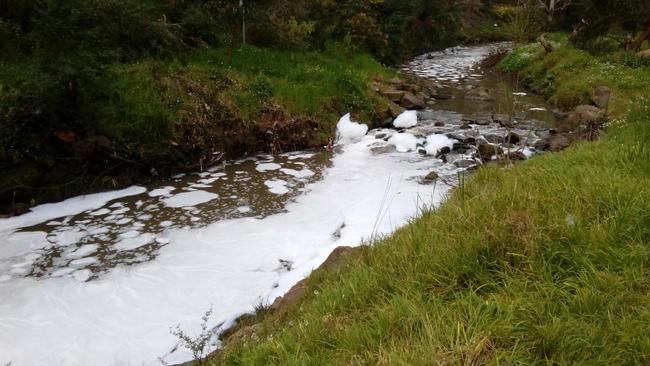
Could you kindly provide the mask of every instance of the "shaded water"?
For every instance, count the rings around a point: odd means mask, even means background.
[[[75,198],[61,203],[41,206],[23,216],[0,221],[0,365],[12,361],[17,365],[98,365],[159,364],[158,356],[171,363],[190,359],[188,351],[178,347],[168,328],[178,324],[191,334],[199,329],[201,315],[211,306],[215,313],[209,324],[217,332],[232,324],[237,315],[252,310],[256,304],[271,302],[321,263],[339,245],[359,245],[365,240],[393,232],[424,208],[441,203],[454,185],[458,172],[479,164],[474,144],[457,146],[442,158],[424,154],[427,136],[442,134],[458,141],[490,139],[513,131],[523,137],[519,144],[499,143],[502,149],[534,154],[533,144],[548,133],[553,117],[537,97],[522,94],[497,75],[481,70],[476,63],[496,46],[489,46],[456,48],[419,57],[403,69],[441,83],[445,99],[437,100],[434,108],[419,112],[420,124],[401,133],[412,135],[418,144],[405,152],[397,152],[391,138],[399,132],[391,129],[374,130],[358,142],[337,146],[334,152],[324,150],[255,157],[160,182],[148,187],[135,187],[122,191]],[[468,92],[484,87],[490,94],[490,100],[467,99]],[[436,185],[424,184],[423,177],[433,170],[441,177]]]

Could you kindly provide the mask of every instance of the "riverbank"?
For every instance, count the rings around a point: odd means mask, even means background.
[[[590,100],[594,87],[606,86],[613,90],[608,128],[599,141],[579,143],[558,154],[540,156],[507,169],[495,165],[480,170],[462,183],[440,210],[430,211],[394,235],[363,248],[331,270],[318,270],[301,285],[303,295],[291,305],[274,311],[263,309],[224,338],[224,349],[208,360],[208,364],[331,364],[530,363],[541,362],[611,364],[648,362],[650,340],[646,331],[650,316],[648,277],[650,228],[650,152],[646,144],[650,139],[650,101],[645,96],[648,84],[639,82],[649,75],[648,67],[616,54],[593,56],[559,43],[556,50],[546,56],[537,45],[522,46],[500,64],[503,70],[518,73],[529,87],[546,94],[558,107],[566,110]]]
[[[376,126],[399,113],[401,108],[373,90],[396,76],[394,72],[383,66],[368,54],[333,47],[323,52],[290,52],[248,46],[234,52],[231,60],[227,48],[208,48],[195,51],[182,61],[156,60],[114,65],[110,69],[111,97],[101,105],[97,124],[91,132],[83,134],[73,130],[23,129],[12,130],[20,120],[9,104],[14,96],[21,94],[26,80],[37,80],[39,75],[28,75],[32,69],[29,64],[3,64],[0,78],[4,84],[0,91],[0,106],[4,104],[1,136],[10,139],[1,155],[7,158],[0,166],[0,213],[21,213],[34,205],[63,199],[75,195],[140,184],[181,172],[201,170],[224,159],[231,159],[256,153],[273,153],[325,146],[334,138],[334,125],[342,114],[353,111],[359,119]],[[38,144],[23,152],[19,146],[25,133],[43,135]]]

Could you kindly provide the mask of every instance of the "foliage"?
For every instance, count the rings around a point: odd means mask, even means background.
[[[202,316],[201,333],[193,337],[190,336],[186,333],[178,326],[170,331],[172,335],[177,337],[182,345],[192,352],[195,361],[200,365],[204,364],[203,359],[206,353],[210,340],[214,337],[214,333],[207,326],[209,320],[214,310],[211,308]]]

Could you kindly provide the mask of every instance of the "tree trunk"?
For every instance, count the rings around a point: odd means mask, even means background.
[[[639,51],[644,42],[650,38],[650,18],[649,18],[645,21],[642,33],[639,36],[631,45],[631,49],[635,51]]]

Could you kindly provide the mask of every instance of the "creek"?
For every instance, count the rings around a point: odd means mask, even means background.
[[[526,157],[536,154],[533,144],[548,135],[554,118],[542,100],[522,92],[498,74],[481,69],[478,62],[501,44],[453,48],[420,56],[402,67],[404,71],[438,82],[440,96],[430,108],[418,112],[418,125],[407,129],[374,129],[362,138],[337,145],[332,149],[294,152],[274,156],[260,155],[219,165],[202,172],[178,176],[147,186],[71,198],[63,202],[38,206],[22,216],[0,219],[0,365],[159,365],[161,359],[170,364],[191,360],[191,353],[179,345],[169,329],[178,326],[190,335],[199,333],[203,315],[210,307],[213,312],[207,324],[216,333],[231,326],[239,315],[253,311],[258,304],[268,304],[318,267],[337,246],[358,246],[391,233],[405,225],[422,210],[439,206],[457,183],[458,174],[482,164],[476,146],[491,141],[505,154],[515,151]],[[432,170],[439,178],[433,183],[424,179]],[[510,133],[517,134],[517,141],[504,139]],[[219,346],[215,336],[211,348]]]

